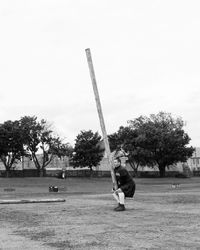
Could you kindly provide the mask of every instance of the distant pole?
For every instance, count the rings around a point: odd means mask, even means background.
[[[92,59],[91,53],[89,48],[85,50],[89,68],[91,80],[92,80],[93,89],[95,97],[97,109],[99,117],[101,129],[102,130],[103,138],[105,146],[106,153],[109,161],[109,166],[110,168],[113,185],[116,189],[117,188],[117,184],[115,175],[112,163],[110,148],[106,131],[103,115],[101,104],[96,81],[94,69]]]

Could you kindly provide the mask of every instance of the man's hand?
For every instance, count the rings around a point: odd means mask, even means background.
[[[117,194],[122,192],[123,191],[119,188],[115,190],[115,191],[113,192]]]
[[[115,188],[113,186],[111,192],[115,192]]]
[[[116,187],[114,186],[113,185],[112,192],[114,192],[118,189],[117,185]]]

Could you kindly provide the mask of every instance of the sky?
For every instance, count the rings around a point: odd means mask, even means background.
[[[85,49],[90,48],[105,121],[106,129],[108,134],[116,132],[120,126],[126,126],[128,120],[132,120],[142,115],[147,116],[163,111],[171,113],[173,117],[181,117],[186,123],[184,129],[190,137],[192,146],[200,146],[200,121],[199,117],[200,101],[200,2],[196,0],[187,1],[183,0],[170,0],[166,1],[150,0],[142,0],[138,1],[130,0],[100,0],[9,0],[0,2],[0,123],[10,120],[16,120],[26,115],[31,116],[36,116],[40,119],[45,119],[52,124],[57,134],[73,145],[75,139],[81,130],[87,130],[98,131],[101,135],[101,130],[86,57]]]

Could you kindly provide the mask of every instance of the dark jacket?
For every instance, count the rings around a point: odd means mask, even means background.
[[[114,170],[117,182],[118,188],[120,188],[124,193],[126,198],[127,197],[133,197],[133,196],[135,192],[135,183],[133,179],[128,171],[128,170],[121,166],[118,167],[114,169]]]

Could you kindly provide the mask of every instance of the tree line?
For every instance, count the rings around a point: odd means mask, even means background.
[[[58,136],[54,134],[50,124],[43,119],[38,121],[37,117],[24,116],[19,120],[13,121],[9,120],[0,125],[0,158],[4,165],[6,170],[7,176],[9,176],[12,167],[17,161],[21,161],[23,157],[28,157],[33,161],[36,168],[39,176],[44,174],[45,168],[53,159],[56,156],[60,157],[68,156],[72,153],[73,149],[69,143],[64,143],[62,139]],[[39,160],[39,154],[42,155],[42,161]]]
[[[37,117],[24,116],[20,120],[14,121],[7,121],[0,125],[0,158],[4,165],[8,175],[13,163],[25,156],[30,157],[33,161],[38,171],[38,175],[44,172],[46,167],[52,160],[56,156],[60,157],[69,156],[72,167],[88,167],[92,172],[92,168],[98,166],[104,154],[104,149],[101,144],[102,139],[98,132],[86,131],[82,131],[76,136],[74,148],[68,143],[64,143],[60,137],[55,135],[47,121],[43,120],[38,121]],[[173,118],[170,113],[160,112],[157,115],[153,114],[149,116],[141,116],[133,120],[129,120],[126,126],[121,126],[116,133],[108,135],[111,151],[119,152],[123,152],[136,175],[140,166],[158,167],[160,173],[160,177],[164,177],[166,169],[169,166],[181,162],[186,162],[188,158],[192,156],[194,150],[193,146],[189,146],[190,138],[183,128],[184,124],[182,118]],[[42,163],[38,159],[38,151],[42,156]]]

